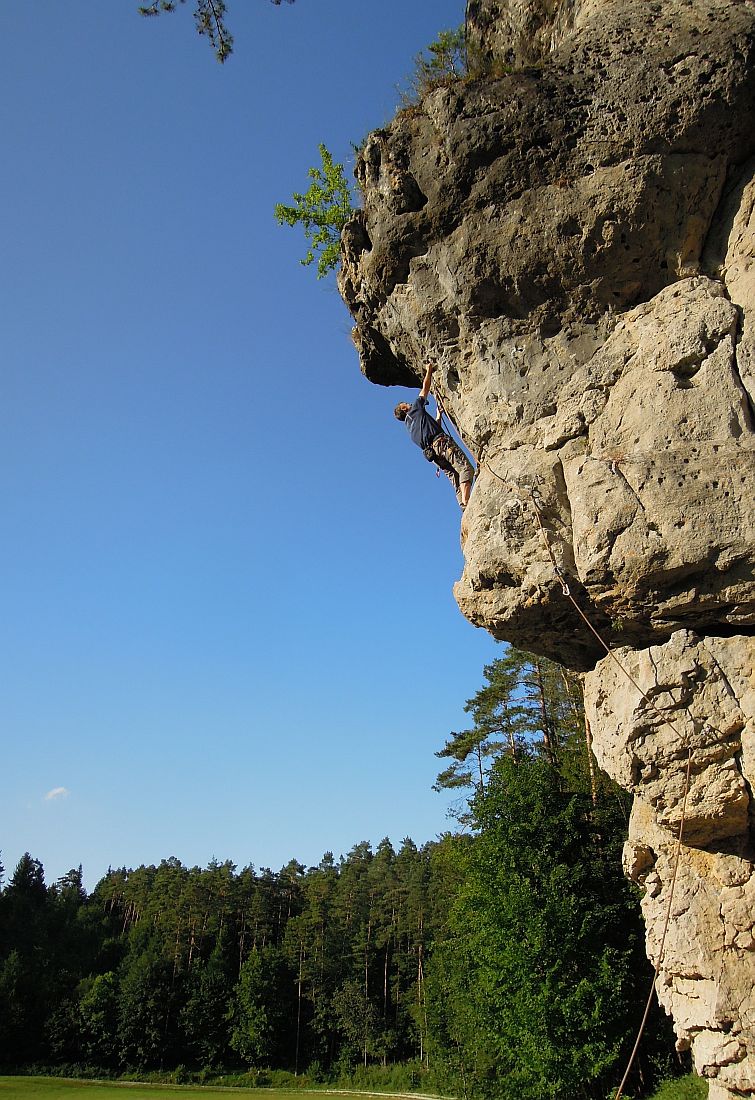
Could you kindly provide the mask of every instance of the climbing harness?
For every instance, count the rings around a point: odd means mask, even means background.
[[[447,473],[455,473],[454,468],[442,454],[436,453],[432,443],[423,449],[423,453],[426,459],[437,467],[436,476],[440,476],[441,471]]]
[[[672,720],[664,714],[619,659],[587,617],[572,593],[567,580],[557,561],[545,527],[544,518],[534,488],[528,486],[526,495],[519,484],[500,475],[487,460],[478,461],[478,472],[485,468],[496,478],[513,491],[523,505],[529,503],[533,510],[540,535],[565,598],[569,600],[583,622],[623,675],[634,687],[648,705],[683,743],[682,735]],[[638,1032],[624,1075],[613,1100],[620,1100],[636,1057],[649,1015],[656,986],[663,962],[666,937],[669,926],[681,854],[687,802],[691,778],[692,746],[688,745],[685,776],[678,833],[676,843],[672,874],[661,939],[648,998]],[[440,397],[436,394],[441,422],[444,416],[450,421]],[[699,723],[688,707],[683,706],[695,726]],[[716,733],[707,722],[700,732]]]

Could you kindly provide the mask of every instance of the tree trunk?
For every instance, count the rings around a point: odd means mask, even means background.
[[[584,721],[586,750],[591,790],[591,798],[593,807],[596,807],[598,802],[597,779],[595,769],[595,763],[592,748],[592,739],[589,721],[585,715]]]
[[[536,685],[540,707],[544,749],[547,758],[550,764],[555,766],[557,757],[556,748],[553,739],[553,727],[548,713],[541,661],[535,657],[533,664]]]
[[[295,1056],[295,1076],[298,1076],[299,1065],[300,1045],[301,1017],[303,964],[304,950],[303,942],[300,939],[299,966],[297,986],[297,1018],[296,1033]]]

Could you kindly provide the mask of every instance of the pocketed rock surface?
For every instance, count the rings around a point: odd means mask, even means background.
[[[746,0],[469,0],[466,23],[479,75],[438,87],[367,139],[356,168],[365,204],[343,231],[339,288],[353,316],[362,371],[375,383],[417,389],[427,361],[436,362],[438,391],[480,470],[461,528],[466,565],[454,591],[464,615],[496,636],[585,672],[586,701],[598,760],[636,796],[626,860],[628,874],[643,885],[649,956],[657,960],[671,882],[688,750],[693,749],[683,845],[657,990],[699,1071],[710,1079],[712,1100],[755,1094],[755,962],[752,821],[755,587],[755,4]],[[572,604],[572,597],[615,653],[610,657]]]

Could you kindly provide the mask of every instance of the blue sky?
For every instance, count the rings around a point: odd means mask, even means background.
[[[433,755],[451,731],[465,726],[464,701],[481,686],[483,665],[497,654],[494,641],[465,622],[450,593],[461,570],[458,505],[390,413],[410,391],[375,388],[362,378],[334,278],[320,281],[297,261],[306,249],[299,232],[275,225],[273,207],[305,187],[321,141],[351,170],[351,144],[390,119],[413,58],[438,32],[463,21],[462,0],[298,1],[291,6],[239,0],[229,6],[236,53],[223,67],[195,34],[189,8],[148,22],[136,14],[136,0],[37,0],[0,8],[3,167],[0,173],[0,380],[0,662],[0,847],[7,872],[26,849],[43,862],[48,883],[80,863],[90,889],[108,868],[177,857],[191,866],[216,858],[277,868],[293,857],[314,864],[328,848],[339,855],[361,840],[429,840],[447,827],[447,799],[430,790],[440,763]]]

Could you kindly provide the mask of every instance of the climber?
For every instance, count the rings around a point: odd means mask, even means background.
[[[433,462],[446,473],[454,487],[459,504],[464,510],[469,499],[474,472],[471,464],[459,446],[442,428],[440,406],[436,419],[427,412],[426,405],[432,382],[434,365],[427,365],[422,387],[416,401],[412,405],[402,401],[395,407],[394,414],[400,421],[405,421],[410,437],[423,451],[427,459]]]

